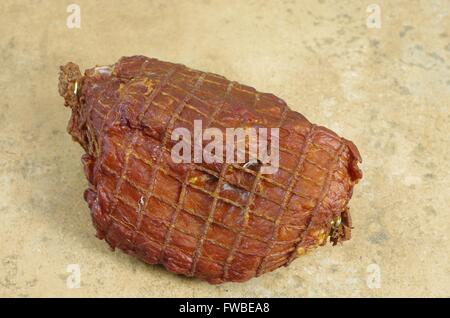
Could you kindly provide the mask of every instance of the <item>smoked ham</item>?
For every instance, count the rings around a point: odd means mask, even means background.
[[[122,57],[116,64],[91,68],[82,75],[77,64],[69,63],[61,67],[58,91],[72,111],[68,131],[85,150],[82,160],[85,174],[89,184],[84,196],[89,206],[98,238],[106,240],[113,249],[118,248],[150,264],[161,264],[174,273],[206,279],[209,283],[241,282],[289,264],[299,256],[329,241],[334,245],[350,238],[351,223],[348,205],[353,187],[363,175],[357,165],[361,158],[355,145],[326,128],[312,124],[302,115],[290,109],[283,100],[271,94],[258,92],[254,88],[237,83],[215,74],[197,71],[184,66],[142,56]],[[260,162],[231,163],[175,162],[171,156],[171,149],[176,142],[170,137],[174,130],[181,127],[192,132],[195,120],[203,122],[203,129],[214,127],[224,132],[227,128],[275,127],[279,129],[279,168],[274,174],[262,174]]]

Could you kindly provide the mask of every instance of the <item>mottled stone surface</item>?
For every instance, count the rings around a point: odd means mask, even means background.
[[[53,1],[2,1],[0,37],[0,197],[0,296],[406,296],[450,296],[449,222],[450,112],[450,1],[376,1],[381,9],[381,28],[367,28],[367,3],[323,1],[154,1],[150,3],[110,1],[106,2],[76,1],[81,7],[81,29],[66,28],[66,3]],[[355,191],[351,206],[354,226],[353,239],[342,246],[321,248],[295,261],[292,265],[243,284],[210,285],[202,281],[175,276],[158,266],[149,266],[119,252],[111,252],[105,242],[97,240],[82,193],[86,186],[80,161],[82,150],[65,132],[69,114],[57,92],[58,67],[71,59],[86,68],[98,63],[113,63],[121,55],[142,54],[185,64],[195,68],[217,73],[278,95],[313,122],[327,126],[356,143],[363,157],[364,178]],[[66,284],[68,264],[80,264],[81,288],[69,289]],[[381,271],[380,289],[366,283],[374,268],[375,263]]]

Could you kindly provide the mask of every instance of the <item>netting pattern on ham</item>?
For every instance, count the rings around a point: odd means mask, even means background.
[[[137,59],[123,59],[116,64],[112,76],[100,79],[94,77],[85,79],[82,92],[87,98],[82,102],[90,106],[86,116],[87,126],[96,140],[91,190],[96,193],[93,217],[97,229],[111,246],[120,248],[150,263],[163,263],[169,270],[186,275],[207,278],[210,282],[241,281],[288,264],[296,258],[299,247],[319,245],[315,231],[338,212],[329,207],[326,198],[335,181],[340,180],[345,191],[351,192],[352,183],[342,176],[348,165],[350,152],[344,140],[325,128],[311,124],[301,115],[290,110],[284,102],[271,94],[257,92],[253,88],[229,81],[219,75],[192,70],[184,66],[146,58]],[[210,164],[196,163],[174,165],[170,159],[171,133],[175,128],[184,127],[193,132],[193,122],[196,118],[202,120],[205,128],[247,127],[251,126],[280,127],[280,168],[274,175],[263,175],[260,169],[247,168],[237,163]],[[339,208],[344,208],[351,194],[346,196]],[[113,90],[116,94],[104,94],[105,90]]]

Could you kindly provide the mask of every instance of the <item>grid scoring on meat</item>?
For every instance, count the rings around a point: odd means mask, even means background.
[[[101,99],[102,93],[96,90],[97,100],[89,105],[87,117],[88,143],[92,143],[98,159],[95,165],[95,172],[103,190],[111,191],[112,200],[106,214],[108,222],[104,230],[104,236],[109,243],[110,228],[131,234],[131,252],[139,254],[144,246],[137,245],[138,238],[157,246],[153,262],[163,263],[168,269],[190,276],[205,276],[208,280],[218,282],[248,278],[290,263],[296,257],[298,248],[303,245],[328,192],[331,178],[336,171],[347,144],[343,139],[322,127],[314,125],[294,114],[285,103],[270,94],[260,93],[252,88],[230,81],[219,75],[192,70],[182,65],[163,62],[147,58],[142,64],[130,60],[127,67],[119,63],[114,66],[112,79],[120,81],[115,97]],[[298,144],[281,142],[277,149],[280,153],[279,172],[273,175],[263,175],[260,168],[255,170],[238,163],[223,163],[216,166],[200,163],[190,163],[175,171],[170,164],[170,136],[175,128],[185,127],[192,132],[194,119],[202,119],[205,124],[204,129],[211,127],[225,129],[236,116],[233,109],[240,103],[248,108],[250,118],[269,126],[287,130],[291,140],[295,140]],[[134,177],[133,170],[137,167],[150,176],[143,181]],[[103,151],[115,151],[121,160],[114,162]],[[150,156],[142,149],[145,142],[154,147]],[[214,273],[205,273],[204,267],[215,264]],[[201,199],[193,207],[194,197],[209,198],[205,204]],[[305,127],[289,126],[298,119]],[[109,83],[97,89],[110,90],[113,85]],[[155,127],[153,117],[161,119]],[[204,89],[203,85],[211,85],[214,89]],[[113,134],[122,134],[120,141]],[[91,137],[93,130],[97,138]],[[204,182],[196,183],[197,178]]]

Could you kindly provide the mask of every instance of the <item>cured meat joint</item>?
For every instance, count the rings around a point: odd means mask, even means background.
[[[88,184],[84,197],[91,211],[92,219],[99,239],[104,239],[113,249],[117,248],[150,264],[161,264],[170,272],[204,279],[211,283],[241,282],[288,265],[298,257],[328,242],[334,245],[350,238],[352,226],[348,205],[354,186],[363,175],[357,165],[362,160],[355,145],[326,128],[311,123],[301,114],[290,109],[283,100],[271,94],[261,92],[218,75],[191,69],[185,66],[142,56],[122,57],[116,64],[87,69],[83,76],[75,63],[69,63],[61,67],[58,91],[71,111],[68,132],[85,150],[82,161]],[[202,129],[215,128],[225,132],[227,128],[277,128],[279,135],[277,142],[278,167],[274,173],[262,173],[263,164],[260,160],[244,162],[173,162],[170,151],[178,141],[171,138],[176,129],[183,128],[193,135],[195,121],[201,121]]]

